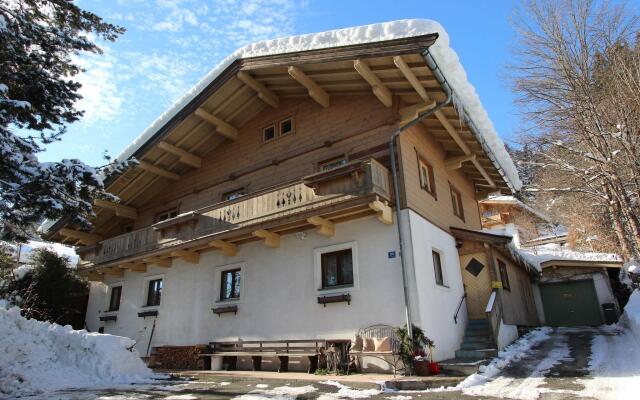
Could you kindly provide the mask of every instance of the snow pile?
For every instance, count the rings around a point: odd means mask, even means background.
[[[348,398],[351,399],[362,399],[371,397],[382,393],[382,391],[377,389],[362,389],[364,390],[353,389],[339,382],[331,380],[320,382],[320,383],[331,386],[335,386],[339,389],[337,393],[329,393],[319,396],[317,400],[332,400]]]
[[[135,351],[127,351],[135,343],[130,339],[116,336],[74,331],[71,327],[26,319],[20,315],[20,310],[16,307],[10,308],[6,302],[0,300],[0,369],[0,398],[14,398],[20,395],[48,392],[70,388],[107,387],[151,380],[155,376],[145,365]]]
[[[621,318],[618,324],[607,328],[607,333],[595,336],[592,345],[592,354],[589,365],[592,378],[579,381],[586,387],[579,395],[584,396],[592,396],[602,400],[614,400],[637,399],[640,388],[640,291],[635,290],[632,294]]]
[[[290,386],[282,386],[271,389],[257,389],[240,396],[234,397],[235,400],[260,400],[265,399],[292,400],[309,393],[316,392],[318,389],[311,385],[298,387]]]
[[[271,55],[390,40],[438,33],[439,37],[430,50],[441,71],[454,91],[454,102],[464,119],[477,128],[477,138],[488,155],[501,170],[505,177],[514,190],[519,190],[522,185],[514,164],[497,133],[473,86],[468,82],[466,73],[460,62],[457,53],[449,47],[449,37],[443,27],[436,21],[420,19],[409,19],[355,27],[318,33],[261,41],[244,46],[224,59],[190,90],[159,117],[116,157],[116,161],[123,161],[129,158],[151,138],[181,110],[195,98],[229,66],[237,59]]]
[[[33,270],[33,266],[27,265],[23,265],[19,267],[14,269],[13,272],[14,275],[16,280],[18,280],[18,281],[23,279]]]
[[[469,376],[456,387],[456,389],[466,389],[478,385],[484,384],[497,375],[512,362],[520,360],[527,354],[530,349],[539,343],[549,338],[549,333],[553,330],[548,327],[544,327],[532,331],[528,333],[503,350],[499,352],[498,357],[494,358],[490,364],[486,366],[481,366],[478,373]]]

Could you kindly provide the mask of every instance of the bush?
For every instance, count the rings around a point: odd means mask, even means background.
[[[424,335],[422,329],[412,324],[412,332],[413,340],[410,339],[407,330],[407,325],[396,329],[396,333],[400,341],[401,347],[401,355],[407,374],[413,374],[413,367],[414,357],[419,355],[423,356],[427,353],[424,352],[425,347],[434,347],[434,343]]]
[[[69,259],[46,249],[36,249],[31,254],[31,260],[26,273],[14,274],[6,279],[0,287],[0,298],[4,298],[21,308],[24,317],[53,322],[62,325],[70,325],[76,329],[82,329],[84,325],[84,317],[89,289],[88,283],[79,277],[74,270],[69,268]]]

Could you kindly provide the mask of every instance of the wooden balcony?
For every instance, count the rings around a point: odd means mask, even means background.
[[[101,241],[97,245],[81,249],[81,268],[92,270],[107,267],[124,267],[128,263],[147,263],[150,258],[167,258],[175,255],[175,251],[186,250],[196,252],[215,250],[211,241],[223,241],[234,246],[261,239],[254,233],[259,230],[281,235],[311,228],[315,225],[308,220],[312,217],[322,217],[321,221],[339,222],[352,218],[378,213],[381,220],[390,218],[391,185],[389,172],[384,166],[372,159],[350,163],[335,169],[308,176],[298,181],[263,190],[229,201],[219,203],[183,214],[147,227]]]

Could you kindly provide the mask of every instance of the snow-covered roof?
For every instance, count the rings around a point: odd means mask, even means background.
[[[552,221],[548,216],[537,210],[529,206],[513,196],[505,195],[500,195],[498,196],[491,196],[486,199],[480,201],[480,203],[485,204],[501,204],[516,205],[524,209],[542,219],[548,222]]]
[[[566,249],[556,244],[547,244],[530,248],[517,248],[516,250],[520,255],[531,263],[537,265],[540,270],[545,263],[552,261],[570,261],[583,262],[606,263],[618,263],[622,264],[622,260],[619,255],[611,253],[583,252]]]
[[[227,68],[238,59],[353,45],[419,36],[436,33],[440,35],[435,44],[430,48],[430,52],[454,92],[454,103],[458,109],[462,118],[477,130],[476,137],[489,157],[502,173],[505,180],[513,190],[519,190],[522,185],[515,166],[477,94],[475,88],[471,85],[455,51],[449,47],[449,38],[443,27],[436,21],[421,19],[409,19],[348,28],[318,33],[295,36],[256,42],[240,48],[225,58],[181,98],[171,106],[161,115],[115,158],[120,161],[130,158],[166,124],[197,96]]]

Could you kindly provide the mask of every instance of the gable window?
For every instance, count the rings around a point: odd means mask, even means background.
[[[319,170],[323,172],[331,170],[346,164],[347,160],[346,156],[339,156],[319,163]]]
[[[510,290],[510,285],[507,271],[507,267],[505,263],[503,261],[499,260],[498,261],[498,265],[503,289],[508,290]]]
[[[275,139],[276,135],[276,129],[275,125],[269,125],[271,126],[264,127],[262,130],[262,137],[263,143],[266,143],[271,141]]]
[[[221,281],[220,300],[222,301],[226,300],[239,299],[241,290],[241,268],[236,269],[221,271]]]
[[[284,119],[279,122],[279,132],[280,136],[284,136],[292,134],[294,131],[294,127],[293,120],[291,117]]]
[[[433,264],[434,268],[435,280],[436,284],[443,286],[445,285],[444,280],[443,270],[442,267],[441,254],[437,251],[433,250],[432,253]]]
[[[331,288],[333,287],[353,285],[353,267],[352,248],[333,252],[323,253],[321,256],[321,264],[322,288]]]
[[[420,185],[422,189],[429,193],[435,198],[436,196],[435,178],[434,175],[433,167],[420,157],[418,160],[419,167],[420,181]]]
[[[176,217],[178,213],[177,209],[174,208],[169,210],[161,212],[156,214],[154,218],[154,223],[160,222],[169,219]]]
[[[452,206],[454,215],[455,215],[461,219],[464,220],[464,214],[461,193],[456,189],[451,186],[450,188],[451,194]]]
[[[158,279],[148,280],[147,297],[146,307],[154,306],[158,306],[160,305],[163,286],[163,279]]]
[[[110,312],[119,310],[122,291],[122,286],[113,286],[112,288],[111,286],[111,291],[108,311]]]
[[[241,188],[231,191],[227,192],[223,194],[222,199],[224,201],[228,201],[236,199],[245,195],[246,195],[246,191],[245,188]]]

